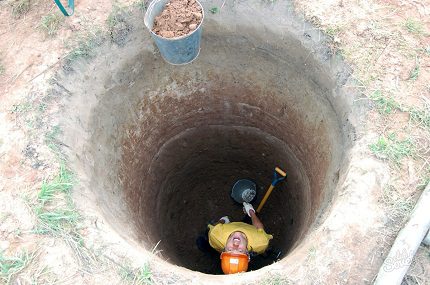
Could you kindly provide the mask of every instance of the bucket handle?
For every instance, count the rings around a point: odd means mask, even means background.
[[[63,14],[65,16],[69,16],[73,15],[74,11],[74,0],[68,0],[68,7],[71,11],[70,13],[68,12],[67,11],[65,7],[64,7],[60,1],[61,0],[54,0],[56,4],[60,10]]]

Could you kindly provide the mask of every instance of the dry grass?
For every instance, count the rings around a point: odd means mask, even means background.
[[[72,39],[70,39],[67,45],[71,50],[64,59],[63,65],[63,69],[67,71],[72,71],[74,62],[80,59],[90,59],[96,55],[96,48],[102,44],[105,40],[105,36],[101,28],[97,27],[93,27],[88,31],[84,32],[77,35]]]
[[[267,276],[257,283],[259,285],[285,285],[292,284],[288,278],[287,277],[280,274],[269,274],[269,276]]]
[[[430,99],[423,97],[422,100],[423,103],[421,108],[417,107],[413,107],[409,109],[410,117],[411,121],[418,125],[420,127],[430,132]]]
[[[54,37],[57,33],[63,22],[64,18],[62,15],[55,13],[51,13],[47,15],[42,17],[39,27],[44,32],[47,37]]]
[[[412,70],[411,70],[409,74],[409,78],[407,79],[411,80],[416,81],[418,78],[420,74],[420,65],[418,57],[416,57],[415,61],[415,65]]]
[[[25,15],[26,14],[30,11],[30,0],[16,0],[11,4],[12,6],[12,14],[15,18],[19,18]]]
[[[128,265],[123,265],[119,266],[118,273],[122,280],[126,282],[127,284],[140,285],[147,285],[154,284],[153,282],[153,278],[152,276],[153,274],[148,264],[144,264],[142,267],[136,268],[132,268],[132,266]]]
[[[425,31],[423,23],[417,20],[410,18],[404,22],[404,26],[408,32],[413,34],[420,35],[424,35],[425,33]]]
[[[97,258],[92,251],[85,247],[83,238],[80,231],[79,223],[82,218],[75,207],[71,195],[71,190],[76,181],[73,174],[66,168],[64,164],[61,164],[58,175],[51,180],[43,182],[41,189],[37,197],[37,202],[31,205],[37,218],[37,224],[34,230],[35,233],[52,236],[62,239],[73,251],[80,264],[85,266],[90,269],[97,260]]]
[[[383,196],[382,194],[382,200],[385,206],[390,219],[397,224],[403,224],[409,216],[413,209],[415,204],[415,201],[413,197],[404,194],[393,186],[389,185],[384,188]]]
[[[37,253],[33,252],[22,251],[21,253],[18,253],[12,256],[7,256],[0,252],[0,280],[5,284],[11,284],[15,277],[23,271],[32,262]]]
[[[106,21],[110,39],[114,43],[120,46],[124,46],[126,44],[129,33],[131,32],[133,28],[130,24],[128,20],[131,14],[130,8],[125,8],[114,4],[112,11],[108,17]]]

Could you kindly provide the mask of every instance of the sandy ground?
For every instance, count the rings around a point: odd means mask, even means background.
[[[48,37],[40,27],[42,17],[52,13],[60,14],[50,0],[31,1],[29,12],[17,18],[13,14],[13,6],[17,1],[0,1],[0,59],[1,63],[0,92],[0,250],[5,257],[18,256],[23,263],[20,271],[10,276],[3,277],[0,282],[16,284],[119,284],[144,283],[145,279],[139,270],[146,259],[130,261],[126,255],[126,247],[121,240],[113,239],[111,244],[100,244],[98,240],[108,226],[91,215],[85,217],[79,224],[78,230],[89,250],[84,252],[77,250],[61,237],[38,234],[33,231],[37,223],[35,209],[43,182],[54,178],[61,164],[47,142],[54,131],[55,121],[49,121],[49,115],[57,110],[55,95],[45,103],[46,82],[53,74],[76,36],[89,31],[95,26],[106,27],[106,22],[115,5],[129,5],[131,1],[110,2],[104,1],[77,1],[75,16],[63,19],[56,35]],[[353,67],[355,80],[360,83],[363,94],[370,97],[379,92],[396,100],[403,108],[395,108],[389,115],[380,115],[376,102],[367,127],[384,136],[394,132],[402,139],[412,138],[416,154],[402,159],[398,165],[387,162],[391,170],[389,198],[383,193],[376,197],[387,212],[396,213],[392,218],[395,229],[399,229],[405,222],[410,209],[430,177],[429,153],[430,137],[430,127],[414,123],[406,109],[415,108],[429,112],[430,98],[430,3],[426,1],[348,1],[338,0],[316,1],[298,1],[294,3],[298,12],[332,37],[333,52],[342,54]],[[429,247],[421,247],[403,284],[425,284],[430,280]],[[185,283],[166,274],[154,273],[151,277],[155,283]],[[385,233],[383,256],[387,252],[396,234],[395,230]],[[346,275],[344,280],[336,280],[336,284],[358,284]],[[99,228],[99,233],[93,235],[89,228]],[[374,263],[375,274],[381,264]],[[219,0],[218,7],[222,7],[223,2]]]

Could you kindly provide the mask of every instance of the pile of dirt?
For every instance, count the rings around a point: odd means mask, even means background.
[[[201,22],[203,17],[202,7],[194,0],[173,0],[167,3],[161,14],[155,18],[153,32],[165,38],[171,38],[183,36],[188,34],[195,30]]]

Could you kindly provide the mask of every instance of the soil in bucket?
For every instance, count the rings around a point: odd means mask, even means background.
[[[201,7],[196,0],[173,0],[167,3],[161,14],[155,18],[154,25],[152,31],[158,35],[165,38],[174,38],[183,36],[188,34],[194,31],[198,27],[202,20],[203,16]]]

